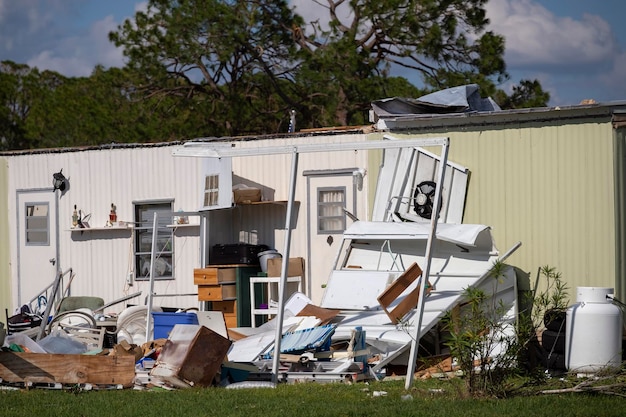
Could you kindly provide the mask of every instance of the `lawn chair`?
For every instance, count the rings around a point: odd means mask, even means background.
[[[104,333],[105,329],[98,326],[92,312],[104,306],[104,301],[101,297],[85,296],[69,296],[62,299],[56,309],[55,315],[48,324],[47,333],[51,334],[55,331],[62,331],[70,336],[87,344],[89,348],[101,348],[103,343]]]
[[[69,296],[63,298],[58,305],[56,310],[56,314],[60,314],[69,311],[77,310],[82,309],[89,309],[92,311],[99,309],[100,307],[104,306],[104,301],[101,297],[85,296]]]

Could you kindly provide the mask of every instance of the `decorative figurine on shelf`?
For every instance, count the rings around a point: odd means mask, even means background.
[[[117,223],[117,219],[116,208],[115,204],[111,203],[111,208],[109,216],[109,225],[112,226],[116,223]]]
[[[79,216],[77,210],[77,205],[74,205],[74,208],[72,216],[72,228],[76,228],[78,226]]]

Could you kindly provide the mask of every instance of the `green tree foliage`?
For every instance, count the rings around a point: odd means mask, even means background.
[[[287,131],[290,110],[296,110],[299,128],[367,124],[371,101],[387,97],[417,97],[435,90],[470,83],[480,84],[482,96],[492,95],[505,109],[543,105],[550,99],[538,82],[522,81],[510,97],[495,87],[508,77],[503,59],[504,43],[502,37],[486,31],[485,0],[314,0],[323,17],[308,23],[291,9],[287,0],[148,0],[146,12],[138,12],[109,35],[110,41],[123,48],[127,61],[126,67],[107,69],[97,66],[89,77],[71,78],[8,61],[0,63],[0,150],[190,139],[197,137],[276,133]]]
[[[15,63],[11,61],[4,61],[0,63],[0,149],[23,149],[29,147],[25,135],[25,126],[31,107],[32,102],[36,96],[34,89],[36,87],[39,74],[37,70],[31,70],[27,65]]]
[[[292,39],[292,28],[301,26],[301,20],[291,12],[286,1],[278,0],[225,1],[220,0],[149,0],[147,12],[138,12],[132,21],[128,19],[117,31],[110,34],[110,39],[118,46],[122,46],[129,61],[129,67],[146,76],[144,82],[136,88],[146,97],[173,97],[182,102],[192,100],[202,108],[207,132],[216,135],[232,135],[252,132],[265,134],[275,124],[276,114],[285,113],[295,104],[291,101],[289,89],[293,89],[292,75],[296,46]],[[266,123],[268,118],[275,123]]]
[[[335,124],[351,124],[363,122],[358,116],[366,113],[372,100],[381,98],[393,67],[400,67],[422,79],[424,92],[476,82],[487,95],[495,91],[495,85],[508,77],[505,70],[503,38],[485,30],[488,20],[485,16],[484,4],[487,0],[353,0],[349,2],[342,0],[319,0],[320,7],[328,7],[329,23],[312,22],[310,30],[296,37],[302,49],[302,67],[298,80],[311,79],[309,94],[315,94],[315,88],[322,94],[334,95]],[[400,93],[411,92],[408,88]]]
[[[538,80],[521,80],[519,85],[513,86],[513,92],[509,97],[504,91],[500,90],[495,93],[494,98],[503,109],[514,109],[536,107],[546,107],[550,99],[550,94],[544,91]]]

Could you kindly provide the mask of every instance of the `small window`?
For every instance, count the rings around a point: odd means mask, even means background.
[[[49,203],[26,203],[25,234],[25,245],[49,245],[50,224],[49,213]]]
[[[345,187],[339,187],[335,188],[318,188],[318,200],[317,204],[318,210],[318,234],[335,234],[344,232],[346,225],[346,218],[345,211],[346,203],[345,199],[346,191]]]
[[[205,207],[217,206],[219,202],[219,174],[213,175],[207,175],[205,178],[204,196],[203,205]]]
[[[173,261],[174,257],[173,234],[173,229],[167,226],[172,223],[172,202],[165,203],[143,203],[135,205],[135,246],[134,250],[135,262],[135,274],[137,280],[148,280],[150,277],[150,264],[152,248],[154,213],[157,213],[157,231],[155,235],[157,240],[156,245],[154,267],[156,280],[173,279],[174,275]]]

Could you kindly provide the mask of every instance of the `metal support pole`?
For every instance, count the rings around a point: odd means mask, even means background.
[[[435,195],[435,206],[432,213],[431,220],[431,231],[428,238],[425,256],[426,256],[426,264],[422,274],[421,283],[419,291],[414,337],[412,339],[405,382],[405,389],[410,389],[412,385],[421,335],[421,330],[425,301],[425,289],[429,281],[432,258],[433,245],[436,238],[438,219],[439,212],[441,208],[441,198],[448,155],[449,142],[447,141],[442,146],[442,152],[441,159],[439,163],[438,182]]]
[[[155,211],[153,218],[153,224],[152,243],[151,248],[150,271],[150,279],[149,292],[147,296],[146,330],[146,342],[150,340],[150,330],[152,326],[152,311],[154,291],[155,261],[156,247],[158,233],[157,228],[157,214]]]
[[[272,382],[277,385],[279,371],[281,343],[283,327],[284,307],[284,295],[287,284],[288,266],[289,262],[291,235],[291,228],[293,205],[295,197],[295,193],[297,176],[299,152],[294,148],[292,155],[291,177],[285,224],[286,235],[284,244],[283,255],[283,260],[281,270],[281,277],[279,285],[279,294],[276,331],[275,335],[272,374]]]

